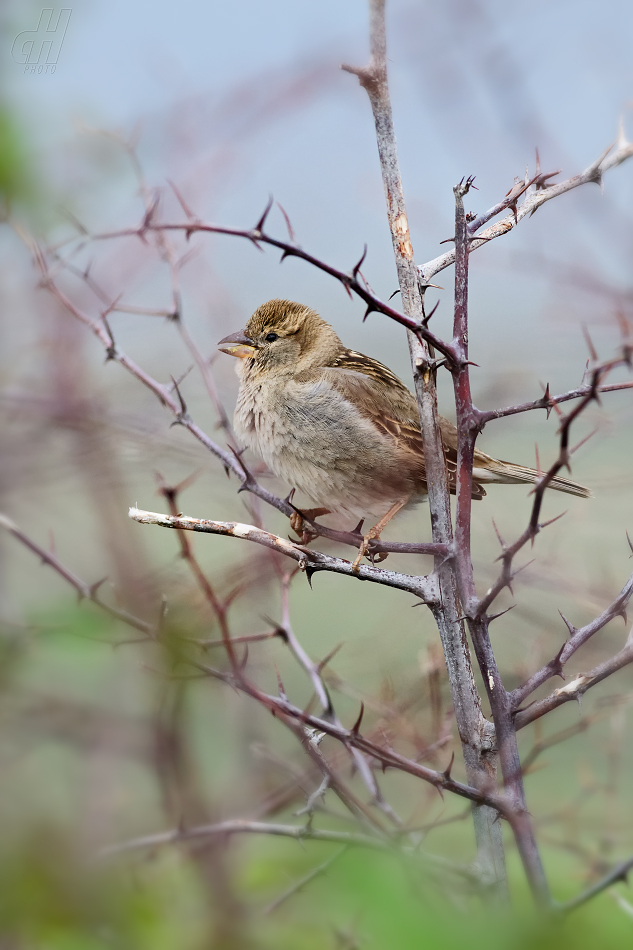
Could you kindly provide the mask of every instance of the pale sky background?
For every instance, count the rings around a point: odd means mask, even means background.
[[[393,278],[371,119],[365,97],[354,79],[338,70],[340,61],[363,62],[367,55],[365,3],[361,0],[304,2],[115,3],[75,3],[55,75],[29,76],[8,55],[13,35],[36,26],[40,6],[11,2],[5,9],[4,85],[37,154],[40,169],[52,184],[90,210],[91,223],[120,223],[129,193],[106,180],[85,182],[75,153],[87,139],[77,131],[83,125],[128,133],[139,124],[140,152],[151,180],[162,185],[168,176],[196,198],[196,211],[227,223],[251,223],[271,192],[287,209],[303,245],[347,266],[368,241],[368,273],[382,293],[392,290]],[[464,174],[475,173],[480,190],[470,205],[480,211],[500,198],[540,147],[543,166],[571,174],[585,167],[615,136],[621,113],[633,127],[633,7],[619,0],[601,4],[564,0],[531,4],[464,0],[436,3],[395,1],[388,4],[392,97],[416,256],[422,261],[438,254],[438,242],[451,234],[452,184]],[[630,289],[631,229],[622,216],[633,200],[633,178],[626,168],[609,175],[604,198],[594,186],[550,206],[506,242],[489,248],[473,268],[497,268],[496,301],[506,272],[523,250],[531,256],[519,265],[530,282],[517,293],[517,305],[543,306],[542,268],[531,259],[542,253],[582,268],[595,267],[620,290]],[[283,278],[267,259],[263,273],[251,254],[252,280],[232,287],[237,305],[250,312],[265,294],[305,289],[333,301],[323,279],[301,267],[298,289],[291,264]],[[493,302],[483,290],[489,325],[495,322]],[[236,253],[230,241],[229,257],[221,263],[225,275]]]

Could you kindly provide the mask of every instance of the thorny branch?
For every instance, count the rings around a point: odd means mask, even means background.
[[[386,841],[374,836],[341,831],[316,829],[308,825],[300,826],[269,823],[237,819],[220,822],[214,824],[163,832],[127,840],[121,843],[108,846],[102,849],[99,854],[99,858],[106,858],[130,851],[148,849],[171,844],[178,844],[200,838],[207,838],[219,835],[251,833],[287,837],[297,840],[319,840],[374,849],[385,850],[389,845]]]
[[[524,700],[541,685],[554,675],[562,676],[564,665],[578,649],[596,633],[603,629],[612,620],[620,616],[626,622],[626,608],[633,594],[633,575],[629,579],[620,593],[601,615],[583,627],[576,630],[563,616],[564,621],[568,628],[570,636],[556,656],[540,670],[534,673],[522,686],[518,687],[510,693],[510,698],[513,709],[517,709]]]
[[[575,700],[580,703],[582,697],[587,690],[626,666],[633,662],[633,630],[629,635],[625,647],[612,657],[586,673],[580,673],[562,687],[555,690],[545,698],[517,711],[515,718],[515,729],[520,729],[561,705],[567,702]]]
[[[53,552],[47,551],[31,539],[7,516],[0,514],[0,526],[36,555],[42,563],[48,565],[70,584],[77,592],[80,599],[89,600],[112,617],[122,621],[140,631],[151,636],[155,635],[156,630],[155,626],[127,612],[111,606],[102,600],[97,594],[107,577],[91,585],[81,579],[69,568],[64,565]]]
[[[319,570],[337,573],[408,591],[430,604],[437,600],[437,590],[434,574],[427,577],[408,575],[362,564],[357,571],[353,571],[351,562],[315,551],[253,526],[234,522],[225,522],[192,518],[185,516],[175,517],[130,507],[129,517],[142,524],[152,524],[181,531],[187,530],[228,536],[255,542],[295,560],[309,579]]]
[[[602,878],[576,897],[562,904],[558,905],[557,909],[563,912],[568,912],[576,909],[607,889],[620,882],[627,883],[629,874],[633,868],[633,856],[617,865],[608,873]]]
[[[533,492],[534,498],[529,522],[523,533],[508,547],[500,537],[502,552],[499,558],[502,563],[502,569],[497,580],[479,603],[477,610],[479,617],[484,615],[504,588],[511,589],[512,581],[515,575],[513,571],[513,560],[517,553],[529,542],[533,542],[539,532],[551,522],[540,523],[539,519],[545,491],[552,480],[563,468],[570,469],[570,460],[575,449],[570,447],[570,434],[573,423],[593,401],[599,401],[599,391],[602,380],[618,365],[630,365],[631,359],[630,348],[632,339],[628,334],[622,342],[622,355],[603,363],[598,363],[596,358],[590,370],[591,380],[588,389],[579,402],[567,415],[561,415],[561,424],[559,430],[559,455],[537,484]]]
[[[512,194],[513,189],[504,199],[487,212],[474,220],[468,227],[469,241],[469,250],[473,251],[494,239],[508,233],[525,217],[532,214],[546,202],[584,184],[595,183],[602,186],[602,179],[604,174],[633,156],[633,144],[626,141],[623,125],[620,125],[618,140],[607,148],[585,171],[562,182],[543,187],[546,179],[560,173],[541,175],[537,165],[537,175],[532,179],[527,181]],[[452,250],[422,265],[419,269],[423,284],[427,283],[438,273],[455,262],[456,252]],[[513,207],[513,212],[483,231],[478,231],[485,223],[508,207]],[[521,194],[525,194],[523,202],[517,207],[516,203]]]
[[[463,611],[466,617],[475,653],[491,708],[495,728],[496,742],[506,791],[515,809],[514,835],[525,872],[535,899],[542,904],[549,903],[549,891],[526,802],[515,728],[512,719],[512,709],[497,666],[488,631],[489,619],[481,608],[475,586],[471,552],[471,515],[474,450],[479,429],[470,391],[468,348],[468,275],[469,247],[463,199],[472,185],[471,178],[455,186],[455,297],[453,342],[460,355],[458,368],[453,371],[453,378],[458,434],[457,461],[457,496],[455,522],[455,548],[454,569]]]
[[[192,419],[177,383],[169,387],[152,378],[116,344],[110,327],[105,317],[115,306],[109,307],[96,319],[81,310],[55,282],[54,275],[48,267],[44,253],[33,241],[28,241],[42,277],[41,282],[72,315],[91,330],[104,347],[107,361],[117,362],[155,394],[161,404],[173,414],[176,424],[183,426],[208,450],[219,459],[225,470],[237,476],[241,483],[240,491],[248,491],[290,518],[296,511],[289,502],[274,495],[257,482],[242,460],[241,454],[225,450],[208,436]],[[369,554],[382,553],[424,554],[443,557],[449,552],[445,545],[433,543],[393,542],[374,540],[370,543]],[[357,531],[339,531],[304,517],[314,534],[358,549],[363,536]]]
[[[190,666],[251,696],[293,730],[324,776],[322,788],[332,787],[349,810],[373,833],[366,835],[323,831],[237,820],[150,836],[127,843],[127,848],[146,847],[207,835],[247,832],[314,838],[383,848],[390,840],[379,820],[348,790],[317,749],[321,735],[333,736],[351,753],[375,803],[400,826],[376,785],[372,762],[402,771],[474,803],[480,863],[488,862],[488,882],[504,889],[504,869],[498,815],[505,817],[511,825],[535,899],[548,904],[549,894],[524,796],[515,732],[565,702],[579,700],[586,690],[633,661],[633,630],[621,652],[542,699],[520,709],[522,701],[553,675],[559,675],[574,652],[615,617],[623,614],[633,591],[633,577],[602,615],[578,631],[566,621],[571,635],[554,659],[512,692],[505,691],[488,637],[489,609],[502,589],[512,586],[514,556],[545,527],[539,520],[544,491],[561,468],[569,467],[571,426],[600,393],[632,388],[633,382],[605,385],[606,376],[615,366],[632,363],[631,331],[624,335],[621,355],[601,364],[592,350],[589,383],[559,396],[544,395],[533,402],[482,412],[473,405],[470,392],[468,346],[468,259],[471,251],[506,233],[545,202],[585,183],[601,183],[603,174],[633,155],[624,134],[581,174],[554,185],[547,182],[558,173],[542,173],[538,162],[535,176],[517,182],[502,201],[467,225],[462,201],[473,179],[456,186],[455,249],[417,268],[414,261],[399,171],[387,81],[384,0],[371,0],[371,60],[366,68],[349,67],[367,92],[372,106],[404,314],[375,296],[359,271],[365,256],[346,274],[300,248],[290,227],[290,241],[277,240],[264,230],[272,199],[254,228],[238,229],[202,223],[173,188],[188,219],[184,222],[158,222],[158,203],[140,179],[146,208],[141,225],[105,234],[81,235],[76,250],[89,241],[152,235],[172,280],[172,308],[161,313],[178,324],[178,331],[197,364],[228,439],[233,436],[206,362],[181,321],[180,266],[167,232],[181,233],[188,239],[197,232],[234,236],[282,250],[282,259],[294,256],[329,274],[366,303],[366,313],[380,312],[409,330],[428,478],[433,544],[372,542],[370,552],[424,553],[436,557],[434,574],[417,577],[363,565],[354,573],[349,562],[283,539],[255,525],[187,518],[175,510],[175,489],[162,488],[170,507],[170,516],[130,508],[132,519],[176,530],[185,557],[218,621],[230,666],[229,673],[191,660]],[[361,736],[359,723],[347,730],[336,717],[318,666],[308,657],[291,630],[285,601],[281,628],[290,649],[307,672],[323,710],[322,718],[289,703],[281,684],[279,697],[262,692],[246,675],[247,653],[240,661],[234,644],[262,638],[262,634],[232,639],[227,620],[227,605],[219,600],[194,557],[186,534],[188,530],[226,535],[254,542],[296,561],[308,578],[321,569],[409,591],[429,605],[440,628],[470,785],[453,780],[450,767],[441,773]],[[528,527],[510,547],[502,542],[502,571],[492,588],[480,600],[475,589],[470,546],[470,516],[473,456],[476,439],[486,423],[493,419],[542,408],[556,408],[561,419],[558,457],[537,483]],[[81,275],[59,254],[62,244],[51,250],[52,268],[40,248],[30,242],[45,287],[102,342],[108,360],[118,362],[156,395],[162,405],[239,479],[242,487],[289,517],[293,506],[262,488],[244,465],[236,445],[231,454],[211,440],[191,419],[177,380],[169,387],[153,379],[118,347],[106,318],[112,311],[147,312],[108,298],[87,274]],[[453,539],[444,457],[438,425],[435,379],[438,351],[454,380],[458,429],[456,520]],[[431,277],[452,263],[456,263],[454,337],[446,343],[429,330],[422,299]],[[152,636],[154,627],[104,603],[97,596],[98,585],[88,586],[2,516],[0,524],[53,568],[80,593],[113,616]],[[102,306],[97,318],[83,312],[58,285],[55,274],[66,269],[83,278]],[[494,718],[495,738],[482,715],[462,626],[466,619]],[[629,860],[561,909],[573,909],[627,874],[633,863]],[[360,532],[341,532],[310,522],[316,535],[358,547]],[[498,751],[503,773],[504,793],[494,793],[494,759]],[[577,398],[580,402],[565,416],[557,405]],[[482,231],[486,223],[509,208],[510,214]]]

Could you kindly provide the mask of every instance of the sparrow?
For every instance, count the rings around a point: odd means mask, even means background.
[[[345,347],[333,328],[312,309],[302,304],[277,298],[260,305],[243,329],[219,341],[218,349],[237,358],[236,369],[240,384],[234,416],[235,432],[245,445],[259,455],[274,474],[311,499],[317,507],[303,512],[309,519],[333,512],[353,519],[380,518],[364,539],[354,565],[356,570],[372,538],[377,538],[387,522],[405,505],[424,501],[427,491],[423,444],[416,399],[400,379],[379,361]],[[484,483],[536,484],[543,472],[497,459],[477,449],[474,456],[472,498],[478,500],[485,496]],[[456,493],[457,428],[441,416],[439,421],[446,460],[449,490]],[[557,475],[547,487],[582,497],[591,496],[589,489]],[[296,531],[300,518],[292,523]]]

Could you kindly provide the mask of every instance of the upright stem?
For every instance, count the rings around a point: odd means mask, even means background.
[[[370,28],[371,56],[369,66],[364,68],[343,67],[356,75],[368,94],[373,112],[389,222],[404,312],[418,322],[423,319],[424,311],[408,224],[398,160],[387,79],[384,0],[370,0]],[[433,611],[443,646],[452,698],[469,783],[481,788],[494,787],[496,772],[493,729],[483,716],[474,678],[452,565],[446,558],[436,558],[435,566],[440,586],[439,604]],[[438,416],[434,356],[425,342],[409,331],[409,344],[424,444],[431,522],[434,541],[452,546],[453,537],[446,467]],[[495,810],[486,806],[474,806],[473,815],[481,880],[496,898],[507,898],[507,886],[501,825]]]
[[[471,554],[471,512],[474,450],[479,427],[479,419],[471,398],[468,356],[468,267],[469,247],[463,200],[471,185],[470,179],[455,186],[455,298],[453,332],[453,348],[458,358],[453,371],[453,378],[458,436],[454,566],[461,601],[492,712],[499,756],[505,787],[511,798],[514,810],[513,831],[533,895],[539,903],[549,904],[549,892],[526,803],[511,701],[500,677],[489,636],[489,618],[480,611],[480,602],[476,592]]]

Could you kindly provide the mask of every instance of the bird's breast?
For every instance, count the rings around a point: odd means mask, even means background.
[[[320,505],[348,510],[369,505],[369,495],[385,496],[393,486],[394,497],[411,492],[411,486],[404,477],[389,439],[351,403],[324,381],[268,385],[264,382],[241,385],[235,412],[235,428],[240,439],[261,457],[273,473]]]

